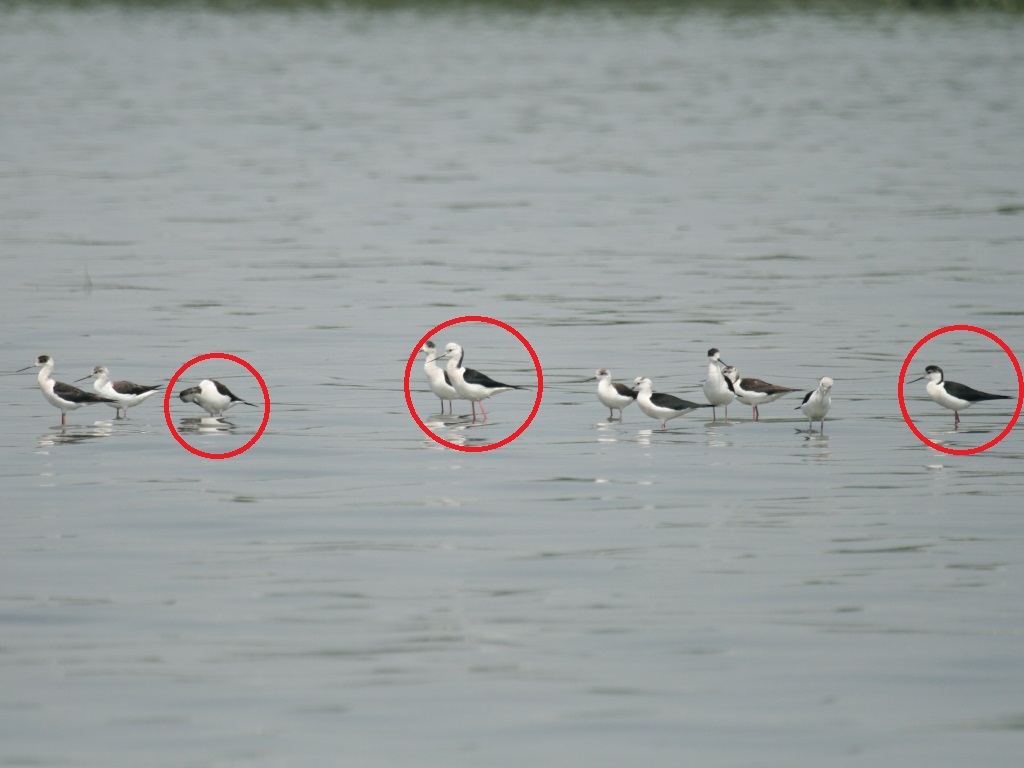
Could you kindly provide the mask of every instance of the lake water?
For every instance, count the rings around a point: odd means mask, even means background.
[[[951,323],[983,327],[1022,353],[1024,266],[1024,20],[997,14],[614,12],[505,13],[454,4],[433,13],[347,9],[249,13],[12,6],[0,18],[0,342],[5,373],[53,355],[59,381],[77,380],[98,363],[137,383],[167,382],[189,359],[215,351],[240,356],[259,371],[270,391],[270,423],[257,445],[235,459],[205,461],[175,442],[155,397],[118,422],[104,405],[71,412],[64,430],[29,372],[1,376],[0,765],[9,766],[868,766],[1019,766],[1024,747],[1024,537],[1020,431],[978,456],[952,456],[924,446],[903,422],[898,401],[900,367],[919,338]],[[473,454],[445,449],[422,433],[406,409],[402,375],[419,339],[438,323],[473,314],[503,320],[528,338],[544,367],[543,403],[530,428],[505,448]],[[759,424],[737,403],[724,424],[691,413],[663,429],[633,406],[612,424],[585,378],[606,365],[621,382],[647,374],[657,389],[699,401],[709,346],[746,374],[809,391],[824,374],[836,380],[825,434],[807,433],[797,394],[763,407]],[[960,331],[936,337],[913,360],[983,390],[1016,394],[1014,366],[993,340]],[[510,435],[530,412],[536,390],[492,397],[486,423],[442,420],[416,360],[411,383],[416,412],[446,440],[481,446]],[[970,408],[958,430],[918,383],[906,387],[908,410],[926,437],[956,450],[987,443],[1011,420],[1014,400]],[[466,346],[467,363],[509,383],[537,386],[530,355],[507,331],[486,324],[460,324],[434,337]],[[261,411],[238,405],[222,428],[202,429],[200,410],[171,396],[170,419],[197,449],[226,453],[255,435]],[[214,360],[184,374],[175,391],[211,375],[262,406],[259,384],[242,367]]]

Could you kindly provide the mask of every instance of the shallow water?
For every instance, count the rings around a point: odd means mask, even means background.
[[[221,350],[256,367],[270,388],[270,423],[257,445],[236,459],[204,461],[177,445],[155,397],[118,422],[99,406],[70,413],[64,430],[28,372],[2,377],[0,580],[0,765],[623,765],[792,766],[796,765],[1017,766],[1024,742],[1020,433],[977,456],[955,457],[924,447],[903,422],[897,398],[902,362],[922,336],[952,323],[985,327],[1020,353],[1024,225],[1020,20],[997,15],[617,14],[214,13],[210,12],[18,9],[0,19],[0,265],[5,371],[54,355],[58,380],[73,381],[99,363],[138,383],[166,382],[190,358]],[[544,366],[543,404],[531,426],[508,447],[475,455],[445,449],[421,432],[407,411],[401,378],[420,337],[436,324],[469,314],[501,319],[527,336]],[[760,424],[735,403],[725,424],[687,415],[663,429],[633,406],[612,423],[585,378],[604,365],[622,382],[647,374],[659,390],[698,400],[711,345],[744,373],[809,391],[823,374],[836,379],[824,435],[808,432],[796,394],[764,407]],[[984,390],[1014,394],[1017,375],[999,345],[975,333],[948,333],[930,342],[913,361]],[[487,402],[487,422],[443,421],[416,360],[411,381],[415,409],[445,440],[483,446],[512,433],[530,412],[535,391],[503,393]],[[977,405],[957,429],[917,382],[906,386],[908,412],[928,438],[960,450],[992,440],[1011,419],[1015,402]],[[505,330],[464,323],[434,337],[466,346],[468,363],[505,382],[537,386],[530,356]],[[170,419],[204,450],[223,453],[255,435],[261,414],[238,405],[223,430],[189,433],[203,412],[171,395]],[[258,382],[234,364],[191,370],[175,390],[212,376],[262,406]]]

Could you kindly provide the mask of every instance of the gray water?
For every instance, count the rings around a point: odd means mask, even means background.
[[[0,17],[0,266],[3,371],[12,372],[49,353],[66,382],[101,364],[137,383],[164,383],[189,359],[215,350],[240,356],[258,369],[270,388],[270,425],[253,449],[219,462],[193,457],[173,439],[156,398],[115,422],[104,405],[71,412],[64,430],[29,372],[1,376],[0,765],[67,766],[671,766],[1018,766],[1024,749],[1024,564],[1019,431],[978,456],[950,456],[922,445],[901,418],[897,396],[901,364],[919,338],[950,323],[985,327],[1021,354],[1024,217],[1023,22],[1001,15],[622,13],[379,12],[232,13],[18,6]],[[503,448],[473,455],[443,448],[421,432],[405,407],[402,374],[419,338],[436,324],[469,314],[500,318],[528,337],[544,366],[543,406],[525,434]],[[725,424],[692,413],[661,427],[633,406],[612,423],[585,378],[604,365],[622,382],[647,374],[659,390],[698,400],[711,345],[745,374],[808,390],[825,374],[836,379],[826,433],[808,432],[795,394],[762,408],[760,424],[735,403]],[[1014,367],[994,342],[974,333],[938,336],[914,360],[983,390],[1015,394]],[[416,412],[445,440],[483,446],[512,433],[529,413],[537,389],[491,398],[487,423],[442,419],[416,360],[411,383]],[[959,431],[918,383],[906,386],[908,411],[929,439],[958,450],[991,441],[1012,418],[1013,400],[966,410]],[[511,335],[489,325],[460,325],[434,338],[464,344],[469,364],[510,383],[537,386],[530,357]],[[201,429],[200,410],[171,396],[170,418],[194,446],[213,453],[235,449],[256,434],[262,410],[236,407],[221,428]],[[214,361],[187,373],[176,390],[211,375],[262,407],[258,383],[237,365]]]

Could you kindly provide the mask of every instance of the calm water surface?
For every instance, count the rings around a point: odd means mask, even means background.
[[[0,18],[0,259],[3,371],[15,371],[50,353],[64,382],[86,375],[96,363],[139,383],[165,382],[191,357],[221,350],[258,368],[271,392],[269,428],[254,448],[230,461],[203,461],[177,445],[154,398],[117,422],[102,405],[71,413],[65,430],[28,372],[1,377],[0,650],[0,765],[77,766],[421,765],[1018,766],[1024,747],[1024,532],[1020,519],[1022,441],[1016,431],[984,454],[957,458],[925,447],[905,425],[897,401],[899,370],[917,339],[952,322],[985,327],[1021,354],[1024,214],[1021,20],[997,15],[906,16],[410,13],[221,13],[20,8]],[[531,427],[509,447],[477,455],[445,450],[420,431],[406,409],[401,376],[419,338],[433,326],[463,314],[500,318],[529,337],[545,369],[544,403]],[[808,433],[795,394],[763,408],[760,424],[736,403],[726,424],[686,415],[665,431],[633,407],[611,424],[585,378],[604,365],[621,381],[648,374],[659,390],[698,400],[710,345],[745,373],[806,390],[832,375],[834,404],[824,434]],[[998,345],[977,333],[938,336],[913,361],[985,390],[1014,394],[1017,375]],[[534,391],[495,396],[487,423],[441,420],[417,361],[412,379],[416,412],[447,440],[480,446],[510,435],[531,410]],[[1013,416],[1013,400],[971,408],[959,431],[917,383],[907,387],[907,409],[929,439],[959,449],[991,441]],[[494,326],[454,326],[434,339],[463,343],[469,364],[507,382],[536,386],[531,359],[513,337]],[[200,429],[198,409],[172,396],[170,418],[196,448],[223,453],[253,437],[261,414],[239,405],[223,429]],[[209,361],[176,384],[177,390],[210,375],[262,405],[258,383],[237,366]]]

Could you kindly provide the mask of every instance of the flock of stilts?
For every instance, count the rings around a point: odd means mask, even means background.
[[[753,408],[752,419],[759,420],[759,406],[769,403],[798,390],[768,383],[756,378],[740,378],[736,368],[723,363],[718,349],[712,347],[708,352],[708,373],[702,389],[709,403],[701,404],[690,402],[664,393],[653,393],[650,379],[638,377],[631,388],[611,380],[609,369],[598,369],[595,377],[598,381],[598,398],[610,411],[610,420],[614,415],[614,410],[618,408],[622,420],[622,410],[634,400],[645,414],[661,421],[664,429],[668,420],[700,408],[713,407],[713,421],[717,417],[715,410],[718,405],[724,407],[726,419],[728,406],[735,399]],[[926,366],[925,373],[908,384],[927,379],[926,394],[939,405],[954,411],[954,428],[960,424],[959,412],[979,402],[990,400],[1013,399],[1008,395],[989,394],[959,383],[945,380],[942,369],[937,366]],[[823,435],[825,417],[830,410],[833,380],[827,376],[821,378],[816,389],[806,393],[799,408],[809,420],[808,431],[813,430],[813,422],[818,421]]]
[[[724,406],[727,419],[727,406],[735,399],[752,406],[754,421],[759,418],[758,407],[797,390],[772,384],[753,378],[740,378],[736,368],[721,361],[719,350],[713,348],[708,352],[709,366],[704,388],[708,403],[695,403],[664,393],[654,393],[651,378],[637,377],[632,388],[611,380],[611,372],[605,367],[596,371],[598,400],[610,409],[609,419],[614,418],[614,411],[618,409],[621,421],[623,409],[635,401],[645,414],[661,421],[662,427],[670,420],[699,408],[711,407],[716,420],[716,406]],[[452,414],[452,401],[459,399],[469,400],[476,419],[475,403],[479,402],[485,420],[487,416],[482,401],[496,394],[525,387],[504,384],[464,365],[464,350],[459,344],[451,343],[446,346],[444,354],[439,354],[433,341],[427,340],[419,350],[424,356],[424,370],[430,390],[441,400],[442,413],[446,401]],[[830,407],[832,379],[824,376],[815,390],[806,394],[801,407],[810,420],[823,422]],[[441,368],[436,361],[447,358],[446,366]]]
[[[708,372],[702,388],[708,403],[694,403],[669,394],[654,392],[651,379],[642,376],[635,379],[633,387],[612,381],[610,372],[607,368],[597,369],[595,377],[598,381],[597,393],[599,401],[610,409],[609,419],[614,419],[614,410],[619,410],[619,420],[622,420],[623,409],[635,400],[640,408],[647,416],[661,421],[662,429],[672,419],[700,408],[712,407],[713,420],[717,420],[717,406],[723,407],[726,420],[728,407],[735,399],[752,407],[752,419],[759,420],[759,406],[769,403],[798,390],[747,377],[740,377],[736,367],[725,364],[717,347],[708,350]],[[813,428],[813,421],[819,421],[823,434],[823,423],[831,405],[832,378],[823,377],[816,389],[806,393],[800,407],[809,419],[809,429]]]
[[[39,366],[38,383],[45,399],[55,407],[61,410],[61,424],[66,424],[66,413],[89,404],[103,403],[116,409],[118,419],[123,411],[126,419],[128,409],[141,403],[162,389],[162,385],[146,386],[122,380],[112,381],[107,367],[101,365],[94,368],[92,373],[75,381],[93,378],[94,393],[85,391],[71,384],[56,381],[51,377],[56,362],[49,355],[40,355],[34,365],[23,368],[19,372]],[[239,403],[255,406],[234,395],[226,386],[215,380],[205,379],[197,386],[182,390],[179,394],[180,400],[197,404],[213,416],[220,416],[229,408]]]
[[[424,368],[430,390],[441,400],[442,413],[445,400],[449,405],[449,413],[452,413],[452,400],[461,399],[470,401],[474,421],[476,417],[475,406],[479,401],[484,420],[488,419],[483,404],[483,400],[501,392],[517,389],[526,389],[526,387],[504,384],[496,381],[476,370],[463,366],[464,350],[459,344],[453,343],[446,344],[444,355],[438,355],[434,342],[429,340],[421,346],[420,351],[425,357]],[[436,360],[447,359],[447,363],[443,369],[437,365]]]
[[[701,408],[712,407],[713,420],[717,420],[717,407],[722,406],[727,420],[729,404],[736,400],[752,407],[752,420],[759,420],[759,407],[798,390],[739,375],[736,367],[725,364],[717,347],[708,350],[708,372],[702,388],[708,403],[695,403],[666,393],[654,392],[651,379],[643,376],[636,378],[632,387],[612,380],[611,373],[606,367],[596,370],[598,400],[610,410],[609,420],[617,409],[622,420],[623,409],[635,401],[646,415],[661,422],[662,428],[672,419]],[[162,389],[161,385],[145,386],[122,380],[112,381],[107,367],[98,364],[89,375],[76,381],[93,378],[93,393],[51,378],[55,363],[51,356],[41,354],[34,365],[40,368],[38,383],[46,400],[61,411],[61,423],[65,425],[67,412],[89,404],[103,403],[116,409],[118,418]],[[482,401],[496,394],[525,387],[501,383],[476,370],[464,366],[465,352],[459,344],[449,342],[440,356],[433,342],[428,340],[419,349],[425,355],[424,368],[430,389],[452,413],[452,400],[461,399],[470,401],[474,421],[478,402],[485,421],[488,417]],[[978,402],[1012,398],[1006,395],[990,394],[945,379],[941,367],[930,365],[914,382],[927,379],[926,392],[934,402],[955,412],[954,427],[960,424],[959,412]],[[180,401],[195,403],[216,418],[238,403],[258,407],[237,396],[217,380],[205,379],[198,385],[179,392]],[[821,378],[816,389],[806,393],[799,407],[809,420],[808,431],[817,420],[823,434],[825,418],[830,409],[833,380],[827,376]],[[448,360],[443,369],[436,364],[441,359]]]
[[[646,415],[661,422],[662,429],[672,419],[701,408],[712,407],[713,420],[717,420],[717,407],[722,406],[727,420],[729,405],[735,400],[752,407],[752,420],[759,421],[759,407],[798,390],[749,377],[739,377],[738,368],[725,364],[717,347],[708,350],[708,370],[702,389],[708,403],[695,403],[666,393],[654,392],[651,379],[643,376],[636,378],[632,387],[614,381],[608,368],[596,370],[598,400],[609,409],[609,421],[618,409],[621,422],[624,409],[635,401]],[[476,418],[475,403],[480,402],[484,420],[488,417],[481,401],[495,394],[523,387],[500,383],[473,369],[464,367],[464,349],[456,343],[447,344],[444,355],[439,355],[433,341],[426,341],[419,350],[425,357],[424,366],[429,388],[441,401],[442,413],[446,401],[452,413],[452,400],[461,399],[470,400]],[[1012,399],[1008,396],[985,393],[962,384],[945,380],[942,369],[937,366],[927,366],[924,374],[911,382],[927,379],[926,391],[931,400],[955,413],[954,427],[960,423],[959,411],[986,400]],[[802,410],[809,421],[808,432],[816,420],[823,435],[825,418],[830,409],[833,380],[825,375],[815,389],[805,393],[801,404],[793,410]],[[444,368],[438,367],[436,360],[448,360]]]

